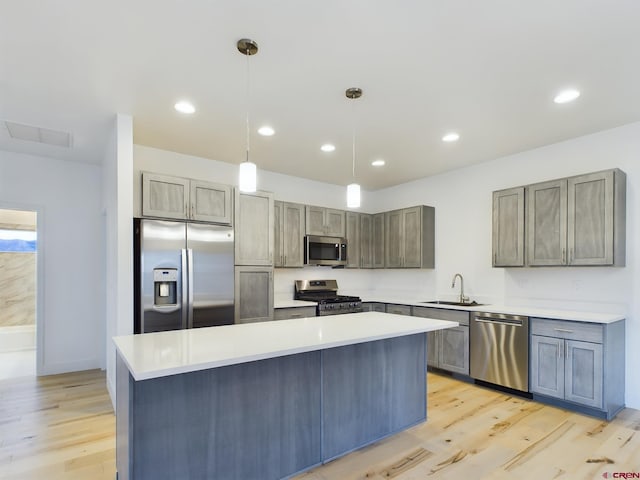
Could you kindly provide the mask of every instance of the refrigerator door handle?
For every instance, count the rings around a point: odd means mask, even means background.
[[[187,301],[188,307],[187,328],[193,328],[193,317],[194,301],[193,270],[194,272],[193,263],[193,249],[187,249],[188,275]]]
[[[182,285],[181,290],[181,319],[182,329],[187,328],[188,322],[188,300],[189,296],[188,285],[189,285],[188,278],[188,262],[187,249],[181,249],[181,281]]]

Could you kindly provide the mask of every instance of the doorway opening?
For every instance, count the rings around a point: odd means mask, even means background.
[[[36,344],[37,280],[37,212],[28,210],[0,209],[0,379],[13,378],[36,375]]]

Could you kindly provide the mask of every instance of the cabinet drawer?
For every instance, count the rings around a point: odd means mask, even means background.
[[[532,335],[537,335],[583,341],[594,343],[603,343],[603,326],[600,324],[546,319],[536,318],[531,318],[530,329]]]
[[[455,321],[462,325],[469,326],[469,312],[465,311],[453,310],[436,308],[413,306],[413,316],[443,320]]]
[[[390,313],[402,315],[406,315],[410,316],[411,314],[411,306],[407,305],[390,304],[386,304],[386,313]]]
[[[300,307],[282,308],[278,308],[274,310],[274,320],[281,320],[299,318],[312,317],[316,317],[316,307],[311,306],[307,307]]]
[[[363,311],[367,311],[382,312],[386,312],[385,304],[384,303],[374,302],[363,302]]]

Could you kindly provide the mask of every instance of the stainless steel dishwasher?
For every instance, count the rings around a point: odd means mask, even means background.
[[[475,379],[521,391],[528,392],[529,384],[528,372],[529,354],[529,318],[525,316],[512,315],[483,312],[472,312],[470,326],[470,376]]]

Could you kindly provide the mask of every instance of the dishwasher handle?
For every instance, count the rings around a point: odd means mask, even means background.
[[[520,327],[526,325],[528,321],[528,317],[524,316],[517,315],[497,314],[481,312],[477,312],[473,314],[473,319],[479,323],[498,324]]]
[[[478,318],[474,318],[475,322],[484,323],[500,325],[506,325],[519,327],[523,326],[523,321],[519,320],[508,320],[493,318],[486,319]]]

